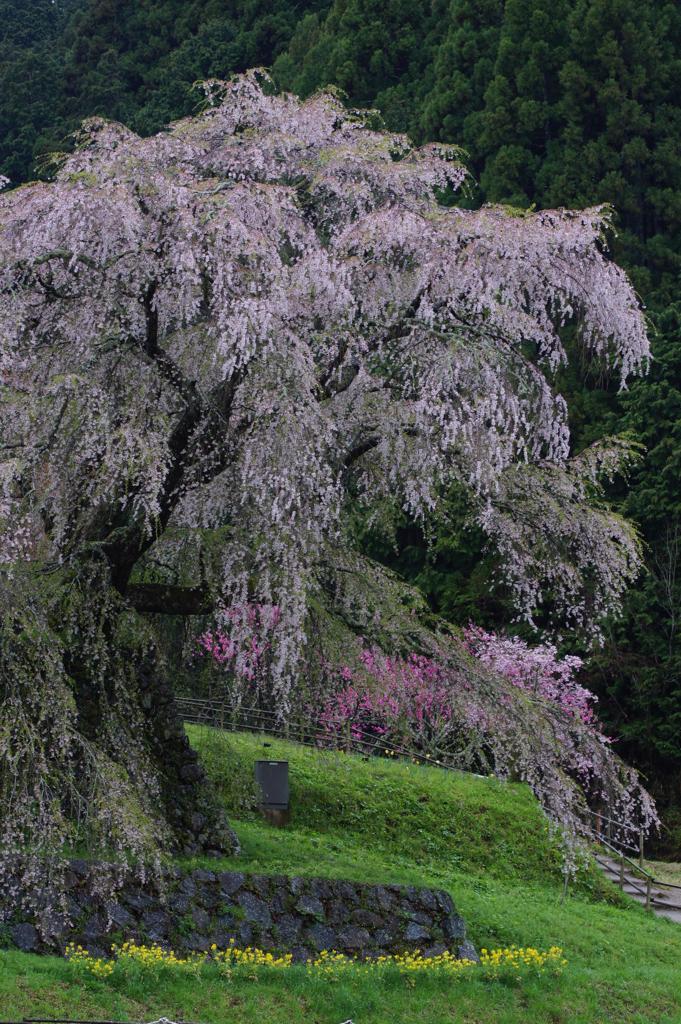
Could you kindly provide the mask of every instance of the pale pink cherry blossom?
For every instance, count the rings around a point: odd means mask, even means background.
[[[374,511],[390,500],[419,521],[438,513],[450,484],[466,490],[471,514],[496,549],[520,616],[531,621],[547,594],[554,614],[586,633],[597,632],[600,616],[616,608],[641,563],[636,533],[604,505],[598,480],[627,462],[629,450],[619,442],[573,457],[565,403],[553,386],[553,371],[567,359],[560,328],[569,321],[585,354],[613,367],[622,384],[645,368],[649,353],[644,317],[627,277],[604,253],[609,208],[521,213],[496,205],[473,210],[441,205],[437,196],[461,188],[467,175],[455,147],[414,147],[405,136],[376,130],[371,116],[346,109],[334,95],[276,96],[265,74],[256,70],[226,82],[207,83],[208,109],[146,140],[120,125],[95,118],[84,123],[76,146],[49,182],[36,182],[0,193],[0,561],[2,572],[62,570],[96,556],[122,599],[134,606],[134,567],[166,543],[169,531],[209,531],[220,542],[210,590],[227,610],[257,604],[280,609],[267,654],[269,698],[285,718],[309,645],[309,611],[314,600],[339,588],[328,551],[351,548],[345,513],[352,501]]]

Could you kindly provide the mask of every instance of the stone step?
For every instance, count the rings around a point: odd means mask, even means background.
[[[653,909],[657,916],[664,917],[676,923],[681,924],[681,908],[675,909],[671,909],[656,907]]]
[[[681,890],[667,889],[658,881],[651,889],[650,898],[651,902],[650,907],[655,914],[681,924]],[[625,867],[623,879],[622,891],[639,904],[645,906],[646,902],[646,880],[640,878],[629,869]],[[604,854],[595,854],[595,861],[608,879],[619,888],[622,880],[621,865],[619,861]]]

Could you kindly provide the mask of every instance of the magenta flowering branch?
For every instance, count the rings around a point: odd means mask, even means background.
[[[220,608],[215,615],[215,628],[207,630],[196,638],[200,654],[209,656],[215,664],[229,673],[234,682],[232,696],[240,700],[245,686],[255,691],[267,676],[273,649],[273,639],[282,619],[280,606],[273,604],[246,602]]]

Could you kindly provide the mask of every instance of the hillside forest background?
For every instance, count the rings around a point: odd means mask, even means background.
[[[603,435],[627,432],[644,445],[644,456],[627,481],[614,484],[611,499],[637,524],[646,546],[646,570],[628,595],[621,619],[606,623],[604,645],[590,654],[583,682],[599,695],[601,716],[623,755],[641,770],[660,803],[667,825],[660,850],[681,858],[681,217],[681,4],[661,0],[253,0],[0,0],[0,172],[14,185],[50,174],[50,154],[70,147],[69,137],[85,116],[100,115],[121,121],[144,136],[197,109],[196,81],[260,66],[270,67],[277,85],[305,96],[330,83],[341,88],[352,105],[378,107],[387,128],[407,132],[418,142],[441,140],[462,145],[474,180],[467,203],[502,202],[521,208],[613,204],[617,214],[612,256],[627,269],[648,312],[654,358],[648,376],[622,393],[607,371],[573,362],[554,382],[568,400],[575,451]],[[464,519],[452,494],[450,523],[428,538],[405,519],[393,548],[365,530],[360,538],[367,550],[424,590],[434,610],[459,626],[473,620],[486,628],[515,628],[502,592],[489,586],[496,569],[477,535],[456,525]],[[565,650],[580,653],[565,637]]]

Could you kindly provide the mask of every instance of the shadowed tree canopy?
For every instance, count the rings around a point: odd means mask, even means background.
[[[641,371],[649,352],[643,317],[627,278],[603,252],[608,209],[524,213],[493,205],[474,211],[439,204],[438,199],[467,180],[456,149],[438,144],[415,148],[405,136],[375,130],[371,114],[349,111],[330,93],[303,101],[271,93],[268,78],[256,70],[227,83],[208,81],[206,111],[146,140],[117,123],[89,119],[53,181],[22,186],[0,198],[0,558],[6,595],[1,661],[4,714],[23,727],[2,727],[5,842],[23,843],[37,828],[54,835],[55,793],[61,832],[75,822],[121,850],[173,843],[189,850],[228,847],[234,840],[215,812],[174,717],[149,627],[135,608],[198,612],[209,605],[277,607],[265,701],[287,716],[310,644],[310,611],[322,601],[353,626],[375,573],[369,566],[347,579],[354,556],[346,514],[350,498],[379,518],[397,506],[422,523],[436,516],[449,487],[462,489],[470,517],[497,553],[519,614],[530,620],[537,610],[591,634],[640,566],[637,536],[602,500],[599,482],[627,462],[628,446],[614,439],[571,458],[566,404],[550,383],[566,357],[560,327],[573,323],[585,356],[610,363],[623,381]],[[135,584],[138,566],[187,536],[199,546],[207,531],[214,539],[200,579],[159,592]],[[19,808],[17,778],[30,790],[36,748],[50,766],[39,799]],[[513,720],[527,736],[529,765],[536,733],[521,716]]]

